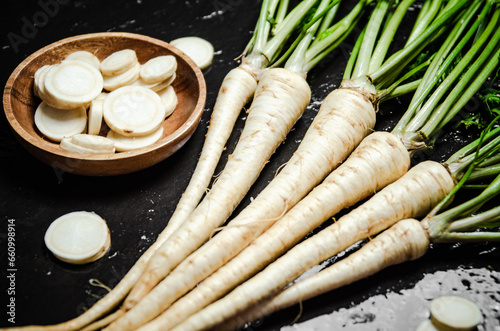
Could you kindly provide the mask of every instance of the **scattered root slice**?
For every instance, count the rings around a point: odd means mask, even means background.
[[[98,70],[100,70],[100,60],[93,54],[87,51],[77,51],[68,55],[64,60],[65,61],[69,61],[73,60],[86,62],[87,63],[91,65]]]
[[[136,81],[140,75],[140,71],[141,67],[139,63],[137,63],[126,71],[120,74],[112,76],[103,76],[103,86],[105,90],[109,91],[113,91],[121,87],[129,85]]]
[[[151,134],[146,136],[136,137],[130,137],[124,136],[112,130],[108,132],[107,137],[108,138],[114,141],[115,145],[116,151],[123,152],[137,149],[145,147],[155,143],[160,140],[163,134],[163,128],[161,125],[156,131]]]
[[[482,322],[482,315],[476,304],[464,298],[455,296],[442,296],[433,300],[430,307],[431,319],[432,323],[440,330],[472,330]]]
[[[70,110],[53,108],[45,102],[41,102],[35,112],[34,120],[36,126],[41,133],[49,139],[56,142],[60,142],[65,137],[69,137],[84,132],[87,124],[87,114],[85,108],[82,106]]]
[[[200,69],[204,69],[209,66],[212,62],[214,55],[214,48],[212,44],[206,40],[199,37],[192,36],[188,37],[185,37],[173,40],[170,44],[184,52],[187,55],[197,64]]]
[[[103,106],[103,112],[104,120],[113,131],[125,136],[144,136],[154,132],[159,128],[165,117],[165,108],[158,94],[149,89],[136,86],[124,86],[112,92],[105,98]]]
[[[113,53],[103,60],[100,64],[100,70],[103,75],[108,76],[114,76],[123,73],[137,64],[138,62],[137,56],[135,51],[130,49],[124,49]]]
[[[59,64],[54,65],[48,70],[43,81],[46,93],[60,105],[56,108],[75,108],[81,105],[85,105],[89,103],[101,93],[103,88],[103,78],[99,71],[87,63],[80,61],[64,61]]]
[[[171,85],[157,92],[161,99],[163,104],[164,104],[166,111],[165,117],[169,117],[172,114],[176,107],[178,102],[177,96],[173,87]]]
[[[154,84],[162,82],[173,75],[177,68],[177,62],[175,57],[171,55],[165,55],[152,58],[142,65],[140,71],[140,76],[143,82],[147,84]]]
[[[47,247],[57,258],[65,262],[76,264],[82,264],[95,261],[103,256],[108,250],[110,246],[110,233],[106,223],[101,217],[92,212],[80,211],[66,214],[56,219],[49,227],[46,232],[44,240]]]
[[[443,331],[439,329],[432,323],[432,321],[428,319],[423,321],[422,321],[415,330],[416,331]]]

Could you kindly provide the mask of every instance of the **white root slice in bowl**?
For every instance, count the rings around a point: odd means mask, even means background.
[[[150,134],[145,136],[135,137],[130,137],[124,136],[112,130],[107,133],[107,138],[113,141],[117,152],[124,152],[134,150],[148,146],[153,144],[160,140],[162,136],[164,131],[161,125],[157,130]]]
[[[165,108],[158,94],[150,89],[137,86],[124,86],[108,94],[103,105],[103,113],[104,119],[108,126],[114,131],[122,135],[135,137],[148,135],[155,131],[159,128],[165,117]]]
[[[71,110],[54,108],[42,101],[35,111],[34,120],[36,126],[43,135],[52,141],[59,142],[65,137],[69,137],[81,133],[85,131],[87,123],[87,116],[86,109],[82,106]]]
[[[176,39],[171,41],[170,44],[179,49],[192,59],[200,69],[204,69],[209,66],[212,62],[214,55],[214,48],[212,44],[206,40],[202,38],[194,36],[189,36]]]
[[[138,62],[130,68],[124,72],[113,76],[103,76],[103,86],[105,90],[109,91],[113,91],[119,88],[124,86],[129,85],[136,81],[140,76],[141,65]]]
[[[169,117],[172,114],[176,107],[178,102],[177,96],[173,87],[171,85],[157,92],[161,99],[165,107],[166,111],[165,117]]]
[[[88,114],[88,124],[87,133],[93,135],[98,135],[101,129],[103,117],[103,106],[104,100],[106,93],[101,93],[97,98],[92,101],[89,107]]]
[[[91,65],[98,70],[100,69],[100,60],[93,54],[87,51],[75,51],[67,56],[64,60],[65,61],[69,61],[73,60],[86,62],[87,63]]]
[[[82,264],[95,261],[103,256],[108,251],[111,242],[110,237],[110,233],[106,223],[100,216],[93,212],[82,211],[78,211],[63,215],[52,222],[45,234],[44,240],[47,247],[54,255],[57,258],[62,261],[74,264]]]
[[[138,62],[137,56],[135,51],[131,49],[122,49],[124,50],[117,51],[113,53],[104,59],[100,64],[100,70],[103,75],[108,76],[114,76],[123,73],[131,68],[137,64]]]
[[[442,296],[433,300],[430,307],[431,319],[432,323],[440,330],[472,330],[482,322],[482,315],[476,304],[464,298],[455,296]]]
[[[65,150],[72,152],[87,154],[112,153],[115,153],[114,141],[111,140],[105,137],[95,135],[85,134],[76,134],[76,135],[69,137],[64,138],[61,140],[60,147]]]
[[[44,90],[43,80],[47,71],[51,68],[51,65],[44,65],[37,70],[34,75],[34,95],[42,99],[43,99],[44,93],[43,88]]]
[[[141,66],[140,73],[140,79],[147,84],[155,84],[164,81],[168,78],[172,76],[175,72],[177,68],[177,62],[175,57],[171,55],[164,55],[155,57],[149,60]]]
[[[140,77],[136,81],[129,85],[132,86],[137,86],[146,88],[150,89],[155,92],[162,90],[172,84],[176,77],[176,73],[175,73],[169,77],[165,80],[161,82],[152,84],[148,84],[143,81]]]
[[[60,104],[60,108],[64,107],[66,109],[88,104],[102,92],[103,86],[103,78],[100,72],[95,68],[86,62],[72,60],[74,61],[64,61],[51,67],[46,73],[43,81],[46,93]]]

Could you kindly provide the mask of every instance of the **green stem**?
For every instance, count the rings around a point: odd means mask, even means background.
[[[289,4],[289,0],[282,0],[284,1],[280,1],[280,5],[279,5],[275,20],[275,24],[272,30],[272,34],[275,35],[286,17],[286,12],[287,14]]]
[[[347,27],[339,37],[325,49],[321,53],[317,54],[314,58],[307,58],[306,54],[306,62],[303,69],[307,72],[311,70],[316,64],[329,54],[342,43],[347,36],[352,32],[356,25],[356,23],[360,17],[357,17],[353,23]]]
[[[383,76],[390,74],[395,71],[401,70],[401,64],[407,62],[409,58],[412,58],[421,51],[423,47],[433,39],[438,31],[447,23],[454,18],[456,13],[462,9],[468,2],[467,0],[461,0],[455,5],[441,15],[417,37],[416,37],[414,41],[396,53],[387,60],[384,63],[377,71],[368,74],[375,85],[385,77]]]
[[[492,121],[485,130],[485,134],[482,134],[480,138],[474,141],[463,147],[447,159],[446,164],[451,164],[455,163],[460,162],[460,160],[469,155],[477,150],[478,146],[480,146],[483,142],[487,142],[492,140],[500,134],[500,127],[494,128],[489,131],[489,128],[492,128]]]
[[[401,96],[406,95],[415,91],[421,83],[421,79],[420,79],[398,86],[388,94],[382,99],[379,100],[380,102],[396,98]]]
[[[476,76],[482,65],[486,61],[497,46],[498,41],[500,38],[500,33],[494,34],[499,17],[500,11],[496,11],[488,27],[478,42],[474,44],[446,78],[437,88],[429,99],[413,118],[406,127],[404,131],[411,132],[415,132],[419,130],[426,134],[424,139],[430,136],[432,132],[431,125],[436,128],[444,113],[456,102],[456,98],[463,94],[463,90],[468,86],[471,87],[469,81]],[[477,59],[475,59],[476,55],[484,46],[488,39],[493,33],[493,37],[485,49]],[[440,107],[436,108],[437,104],[446,93],[448,93],[447,97]],[[438,122],[428,121],[429,117],[433,114],[438,114],[436,117]],[[448,92],[454,83],[455,85],[452,92]],[[425,132],[422,128],[423,123],[426,123]],[[473,62],[472,66],[468,69],[467,68]],[[487,73],[486,77],[491,74]]]
[[[366,30],[366,26],[365,26],[358,37],[355,44],[353,48],[344,72],[343,79],[344,80],[349,80],[353,78],[352,76],[352,72],[358,55],[361,47],[362,41],[363,41]]]
[[[319,36],[328,29],[331,25],[338,11],[340,5],[336,5],[331,8],[330,8],[328,12],[324,17],[318,30],[316,35]],[[313,41],[313,46],[318,40],[319,42],[319,38],[317,38]]]
[[[470,216],[492,199],[500,193],[500,174],[487,186],[481,194],[476,197],[450,209],[438,215],[427,216],[425,220],[429,225],[429,233],[430,237],[433,242],[445,242],[454,240],[469,241],[477,240],[482,237],[485,240],[493,240],[495,237],[487,239],[491,234],[490,232],[463,232],[466,231],[475,230],[479,228],[488,227],[499,226],[500,212],[500,205],[473,216]],[[494,233],[500,235],[499,231]]]
[[[477,167],[471,175],[469,176],[468,181],[470,182],[482,180],[486,178],[489,178],[496,175],[500,174],[500,164],[484,167]]]
[[[443,243],[466,242],[473,242],[496,241],[500,241],[500,232],[472,232],[460,233],[455,232],[451,233],[446,233],[442,234],[439,238],[435,238],[432,242]]]
[[[455,91],[457,96],[451,96],[444,101],[453,105],[453,106],[450,110],[444,113],[436,112],[431,120],[427,122],[421,131],[424,136],[430,136],[444,127],[466,104],[472,97],[483,85],[486,80],[499,64],[500,56],[499,49],[490,59],[485,67],[480,72],[469,86],[466,91]],[[458,100],[452,100],[459,96],[460,96]],[[481,66],[478,62],[476,66]],[[475,70],[472,67],[471,70]]]
[[[296,7],[290,12],[282,23],[275,36],[270,40],[266,44],[262,52],[263,55],[271,62],[276,58],[278,51],[282,46],[291,33],[311,8],[316,4],[317,0],[304,0]]]
[[[488,227],[496,223],[500,220],[500,205],[491,209],[473,216],[467,217],[460,220],[452,223],[448,229],[448,231],[453,232],[459,232],[471,230],[476,229],[480,227]]]
[[[353,76],[355,78],[367,75],[371,57],[373,52],[374,46],[381,27],[387,12],[389,8],[389,1],[379,1],[373,11],[371,15],[367,25],[366,30],[364,37],[357,59],[354,69]]]
[[[321,20],[327,13],[329,13],[332,7],[337,6],[340,0],[335,0],[330,3],[330,0],[322,0],[315,13],[314,17],[303,29],[299,37],[297,38],[298,44],[295,43],[288,49],[293,51],[286,63],[285,68],[296,73],[304,75],[308,72],[305,69],[305,58],[307,50],[308,50],[315,35],[320,26]]]
[[[416,37],[422,33],[425,29],[435,18],[439,12],[441,8],[443,0],[427,0],[423,4],[416,21],[417,22],[413,28],[407,41],[406,45],[410,44]]]
[[[477,1],[476,5],[469,8],[463,15],[462,19],[460,20],[461,24],[456,24],[444,42],[435,55],[434,59],[425,73],[421,84],[417,89],[407,109],[392,131],[395,132],[404,132],[406,127],[413,117],[417,110],[421,107],[425,100],[438,83],[444,74],[450,67],[469,39],[474,33],[474,24],[469,31],[467,35],[461,40],[459,44],[454,47],[457,41],[460,37],[462,33],[466,28],[469,21],[474,15],[480,3]],[[480,15],[477,21],[484,19],[484,16]]]
[[[387,27],[384,30],[371,57],[369,64],[368,70],[365,72],[373,72],[379,69],[385,58],[388,51],[390,45],[396,33],[403,18],[407,12],[409,7],[413,4],[415,0],[403,0],[398,6],[395,11],[388,23]]]
[[[321,34],[319,38],[320,40],[313,44],[306,53],[306,58],[305,62],[307,67],[310,68],[330,52],[332,44],[337,45],[339,40],[343,40],[354,28],[357,21],[363,12],[367,4],[367,0],[362,0],[341,20]]]
[[[481,146],[479,150],[475,154],[471,154],[465,155],[458,159],[452,162],[451,163],[448,159],[445,163],[451,174],[456,178],[460,178],[465,169],[469,167],[474,163],[474,168],[478,166],[484,160],[494,155],[499,152],[500,146],[500,136],[497,136],[487,143],[486,145],[482,146],[483,140],[482,142],[483,137],[480,137],[478,146]],[[473,144],[477,144],[474,141]],[[454,156],[451,157],[454,158]]]
[[[378,101],[381,102],[390,98],[394,98],[395,91],[402,82],[408,79],[419,72],[423,69],[429,66],[429,64],[432,62],[433,56],[426,61],[422,63],[405,74],[399,80],[395,82],[389,87],[383,90],[379,91],[378,97]],[[410,88],[409,92],[415,90],[421,83],[423,79],[419,79],[414,82],[412,82],[405,85]],[[398,93],[402,93],[401,89]]]
[[[251,49],[257,53],[261,53],[267,41],[270,24],[267,19],[269,14],[270,0],[263,0],[262,7],[259,16],[256,29],[256,37],[253,49]]]
[[[499,154],[485,160],[479,164],[479,167],[484,168],[494,165],[499,164],[500,162],[500,154]]]

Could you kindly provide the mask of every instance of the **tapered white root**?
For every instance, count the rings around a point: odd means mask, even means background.
[[[163,302],[155,296],[154,289],[139,302],[136,302],[160,281],[184,259],[206,241],[215,229],[226,220],[243,198],[259,175],[266,162],[288,133],[308,105],[310,98],[310,89],[306,81],[298,75],[284,69],[277,68],[267,71],[263,76],[257,88],[247,120],[239,141],[221,176],[192,214],[164,244],[151,260],[147,270],[138,282],[138,290],[130,295],[132,309],[108,327],[109,330],[121,330],[134,329],[155,317],[165,309]]]
[[[390,266],[417,259],[425,254],[429,245],[429,241],[427,233],[416,219],[406,219],[400,221],[365,244],[362,248],[340,261],[312,276],[289,287],[275,296],[249,308],[241,314],[224,323],[217,330],[234,330],[246,323],[253,321],[277,311],[281,310],[317,296],[353,283],[357,281],[368,277]]]
[[[228,73],[222,83],[211,118],[210,124],[200,158],[190,182],[167,225],[150,248],[146,251],[113,290],[95,304],[83,314],[69,321],[55,325],[43,326],[34,326],[24,327],[23,330],[78,330],[106,314],[118,305],[127,295],[144,271],[150,259],[154,253],[166,240],[189,216],[201,199],[208,186],[233,127],[242,109],[254,94],[257,84],[256,79],[246,70],[239,68],[235,68]]]
[[[204,330],[215,326],[261,301],[274,295],[281,291],[284,287],[311,267],[318,264],[358,241],[373,236],[402,219],[417,217],[426,213],[448,193],[454,187],[454,182],[448,172],[441,164],[430,161],[424,161],[413,168],[404,176],[394,183],[386,187],[366,202],[314,236],[297,245],[254,277],[241,285],[223,298],[197,313],[178,326],[174,330]]]
[[[209,184],[238,116],[245,105],[252,97],[256,89],[257,83],[253,75],[240,68],[235,68],[228,73],[223,81],[214,107],[206,137],[202,151],[194,172],[188,185],[177,205],[165,231],[161,233],[157,241],[161,244],[187,219],[201,199]]]
[[[177,225],[176,228],[193,212],[209,185],[226,144],[238,117],[245,104],[250,101],[255,92],[257,86],[257,82],[253,75],[240,68],[235,68],[228,73],[223,81],[211,116],[210,123],[200,157],[190,181],[179,202],[169,222]]]
[[[247,246],[254,239],[271,226],[329,173],[334,168],[341,163],[375,125],[375,112],[371,103],[362,95],[352,90],[337,90],[325,99],[318,113],[294,155],[281,171],[250,205],[246,208],[212,239],[185,260],[155,288],[155,293],[163,297],[162,302],[166,306],[191,289]]]
[[[157,319],[145,326],[145,330],[162,330],[170,328],[217,299],[270,263],[324,221],[338,212],[380,189],[403,175],[408,169],[410,162],[408,153],[396,137],[388,133],[376,132],[366,137],[345,162],[329,175],[326,179],[269,229],[256,239],[251,245],[205,280],[194,289],[176,302]],[[187,278],[192,277],[189,273],[184,272],[183,276]],[[182,283],[181,276],[172,278]]]

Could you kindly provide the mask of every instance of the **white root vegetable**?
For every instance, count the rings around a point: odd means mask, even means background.
[[[47,248],[59,259],[65,262],[76,264],[83,264],[95,261],[103,256],[108,250],[110,246],[110,233],[106,223],[100,216],[92,212],[80,211],[69,213],[61,216],[51,223],[46,232],[44,239]]]
[[[310,89],[306,81],[300,76],[285,69],[275,68],[266,72],[259,83],[244,128],[237,145],[224,170],[207,195],[187,220],[167,240],[151,260],[148,268],[129,295],[130,301],[125,307],[134,307],[123,316],[109,326],[108,330],[118,330],[133,329],[155,317],[163,311],[162,303],[149,296],[144,297],[138,304],[136,299],[141,298],[185,258],[206,241],[215,229],[223,223],[243,198],[276,148],[282,143],[289,131],[310,102]]]
[[[226,322],[217,329],[224,330],[234,330],[244,324],[270,314],[276,311],[290,307],[301,302],[368,277],[389,266],[416,259],[424,255],[428,248],[429,242],[427,233],[416,219],[406,219],[398,222],[366,243],[359,250],[312,276],[296,283],[271,298],[251,307],[239,315]]]
[[[149,134],[144,136],[132,137],[128,136],[124,136],[112,130],[107,133],[107,138],[113,141],[116,149],[119,152],[129,151],[145,147],[153,144],[160,140],[163,134],[164,129],[161,125],[157,130]]]
[[[51,65],[44,65],[38,69],[37,70],[34,75],[34,90],[33,88],[34,95],[42,99],[43,100],[44,95],[44,91],[40,91],[44,88],[44,86],[43,82],[44,76],[49,69],[50,69]]]
[[[91,101],[88,112],[88,123],[87,132],[88,134],[97,135],[99,134],[102,126],[103,116],[103,110],[104,98],[97,98]]]
[[[214,55],[214,48],[212,44],[206,40],[202,38],[194,36],[184,37],[176,39],[171,41],[170,44],[182,51],[192,59],[200,69],[204,69],[209,66],[212,62]]]
[[[175,80],[176,76],[175,72],[174,74],[169,77],[165,80],[161,82],[157,83],[149,84],[145,83],[140,77],[137,80],[130,84],[132,86],[138,86],[150,89],[153,91],[157,92],[171,85],[174,80]]]
[[[179,265],[173,272],[154,289],[155,295],[161,296],[164,306],[172,302],[192,288],[242,250],[254,239],[271,226],[301,199],[330,172],[341,163],[370,131],[375,123],[375,111],[371,102],[361,94],[353,90],[336,90],[323,101],[322,105],[296,151],[280,172],[255,199],[218,234]],[[191,275],[188,279],[185,275]]]
[[[113,91],[121,87],[125,86],[130,85],[140,78],[140,74],[141,66],[138,62],[130,68],[124,72],[113,76],[103,76],[103,88],[108,91]]]
[[[177,68],[177,62],[175,57],[171,55],[165,55],[153,58],[149,60],[141,66],[140,71],[140,78],[147,84],[155,84],[164,81],[168,78],[172,76],[175,72]]]
[[[62,139],[60,143],[60,147],[64,150],[77,153],[84,154],[99,154],[114,153],[115,151],[114,142],[108,138],[100,136],[84,134],[78,134],[70,137],[66,137]]]
[[[143,136],[151,134],[159,128],[165,117],[166,110],[158,94],[149,89],[136,86],[124,86],[110,93],[105,99],[103,105],[103,116],[105,121],[112,130],[122,135],[132,137]]]
[[[217,299],[273,261],[307,234],[326,220],[344,208],[348,207],[402,176],[407,170],[410,163],[407,151],[392,134],[375,132],[364,139],[351,155],[318,186],[314,189],[271,227],[252,242],[248,247],[202,282],[195,288],[177,301],[159,317],[144,327],[144,329],[156,330],[169,329]],[[166,290],[174,292],[184,283],[190,282],[200,271],[191,270],[188,259],[164,281],[171,280],[165,284],[160,283],[152,292],[156,292],[159,286],[165,285]],[[211,251],[207,250],[206,254],[200,254],[202,259],[209,260],[213,264],[217,264],[219,257],[208,255]],[[214,240],[225,231],[234,227],[228,227],[215,237]],[[245,230],[245,226],[233,228]],[[372,165],[379,161],[378,167]]]
[[[205,193],[220,158],[240,112],[253,95],[257,86],[256,78],[251,74],[245,70],[238,67],[230,71],[223,80],[214,107],[211,117],[209,126],[199,160],[189,183],[177,205],[175,210],[168,223],[167,227],[160,234],[155,243],[155,247],[161,245],[180,225],[190,215]]]
[[[335,223],[294,247],[251,279],[239,286],[227,295],[189,318],[174,329],[177,330],[197,330],[208,329],[241,312],[255,304],[281,291],[284,287],[311,267],[323,261],[358,241],[373,236],[402,219],[417,217],[424,214],[440,201],[454,188],[454,182],[447,170],[441,164],[430,161],[425,161],[415,166],[402,177],[395,182],[387,186],[363,204],[341,218]]]
[[[138,260],[116,286],[113,290],[82,314],[68,321],[53,325],[43,326],[25,326],[22,330],[49,330],[53,331],[64,330],[74,330],[81,329],[108,313],[122,301],[139,278],[154,253],[180,225],[194,209],[205,192],[229,136],[240,112],[253,95],[257,85],[256,76],[250,73],[250,69],[235,68],[227,74],[221,86],[212,115],[206,141],[202,151],[201,157],[191,181],[175,211],[164,230],[160,233],[157,239]],[[174,74],[164,82],[149,87],[153,90],[164,88],[170,85],[177,75]],[[95,99],[105,98],[109,93],[102,93]],[[51,66],[47,66],[41,73],[45,74]]]
[[[72,60],[74,61],[64,61],[56,65],[52,65],[45,75],[43,81],[45,93],[52,99],[57,102],[56,108],[67,109],[75,108],[89,103],[101,93],[103,88],[103,78],[99,71],[89,64],[85,62]]]
[[[57,109],[66,107],[57,100],[48,94],[46,90],[44,81],[47,73],[52,67],[54,65],[44,65],[38,69],[35,73],[34,78],[34,94],[50,106]]]
[[[482,321],[482,316],[481,312],[475,303],[462,297],[452,296],[442,296],[435,299],[431,302],[430,310],[431,316],[430,318],[433,324],[437,326],[438,329],[460,331],[466,331],[475,329]]]
[[[105,76],[113,76],[121,74],[133,67],[138,63],[137,55],[135,51],[131,49],[126,49],[114,52],[100,62],[100,69],[101,73]]]
[[[115,149],[114,142],[106,137],[99,136],[86,134],[77,134],[70,137],[72,143],[81,147],[100,152],[114,153]]]
[[[109,312],[122,301],[139,278],[145,269],[149,261],[155,252],[186,219],[197,205],[208,186],[229,136],[241,110],[254,94],[257,84],[255,76],[245,69],[237,67],[229,72],[222,82],[211,117],[210,124],[200,158],[193,175],[174,212],[167,225],[150,248],[143,254],[111,292],[98,301],[84,313],[71,320],[54,325],[46,326],[27,326],[22,330],[48,330],[52,331],[81,329]],[[120,309],[117,313],[123,313]],[[120,314],[114,314],[114,318]]]
[[[83,133],[86,128],[87,122],[87,114],[85,109],[83,106],[73,109],[57,109],[50,106],[45,102],[42,101],[37,108],[35,112],[34,119],[35,124],[39,131],[46,137],[55,142],[60,142],[65,137],[69,137],[75,134]]]
[[[166,111],[165,117],[169,117],[174,111],[176,108],[178,103],[178,99],[174,89],[171,85],[157,92],[160,97],[161,100],[165,107]]]
[[[73,60],[86,62],[98,70],[100,69],[100,60],[93,54],[87,51],[75,51],[77,52],[73,52],[67,56],[64,60],[65,61],[71,61]]]

